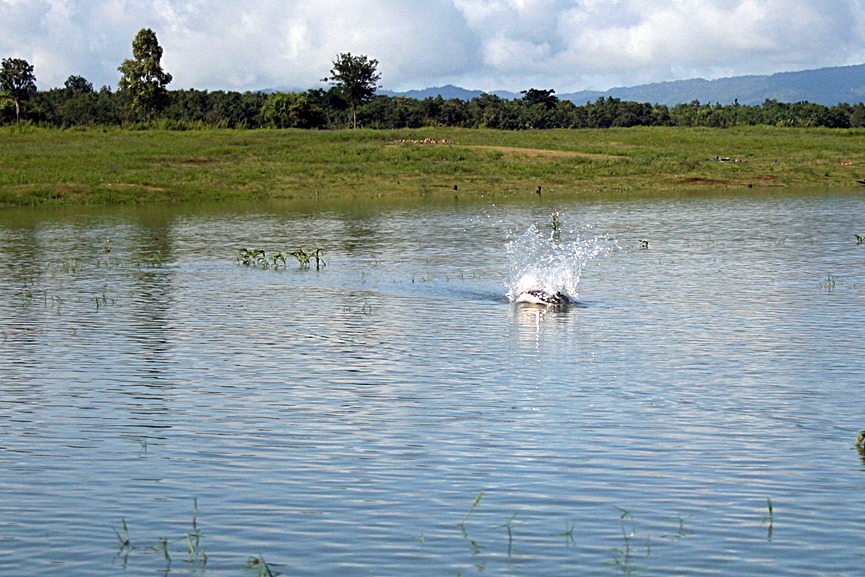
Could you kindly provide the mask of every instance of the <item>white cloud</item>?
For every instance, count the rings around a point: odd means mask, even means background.
[[[338,53],[350,52],[378,59],[384,87],[399,90],[451,83],[478,89],[554,88],[559,93],[586,88],[602,88],[698,76],[709,78],[858,63],[865,57],[865,3],[857,0],[713,0],[327,0],[89,0],[0,0],[0,21],[5,23],[0,42],[0,56],[25,58],[34,65],[39,87],[61,86],[69,75],[81,74],[97,85],[117,85],[119,64],[131,55],[131,42],[139,28],[153,28],[164,50],[163,66],[175,79],[172,87],[213,89],[318,88]]]
[[[695,75],[714,77],[730,74],[761,73],[855,63],[862,39],[861,23],[865,17],[864,4],[853,0],[836,0],[817,4],[808,0],[717,0],[713,2],[690,0],[647,1],[643,0],[587,0],[581,1],[525,0],[455,0],[485,47],[486,74],[509,86],[524,78],[540,78],[559,90],[584,88],[590,78],[602,84],[596,88],[672,79]]]

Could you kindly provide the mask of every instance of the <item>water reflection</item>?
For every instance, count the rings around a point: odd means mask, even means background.
[[[550,306],[521,303],[515,303],[509,306],[518,341],[533,347],[538,352],[542,352],[546,346],[545,339],[552,339],[554,346],[549,350],[560,351],[563,343],[561,339],[568,340],[574,335],[574,327],[564,326],[578,322],[578,315],[581,305],[556,306]]]

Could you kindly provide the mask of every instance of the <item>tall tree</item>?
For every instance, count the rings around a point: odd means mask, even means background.
[[[338,54],[338,59],[332,62],[333,66],[328,77],[322,80],[336,87],[351,105],[353,118],[353,127],[357,129],[357,106],[371,100],[378,88],[377,82],[381,77],[376,70],[379,63],[377,59],[368,59],[365,55],[354,56],[350,53]]]
[[[94,92],[93,85],[84,77],[76,75],[70,75],[64,84],[65,89],[70,93],[75,95],[84,94],[88,94]]]
[[[134,58],[125,60],[118,69],[123,75],[120,81],[120,89],[129,92],[132,98],[132,109],[135,114],[142,115],[149,121],[153,118],[153,114],[163,109],[168,102],[168,92],[166,87],[172,80],[172,76],[163,70],[160,63],[163,51],[159,44],[155,33],[149,29],[142,29],[137,34],[132,44]]]
[[[15,58],[4,58],[0,67],[0,88],[14,103],[16,115],[16,122],[20,120],[21,103],[27,100],[37,92],[35,81],[34,68],[26,60]]]
[[[559,100],[555,95],[555,90],[543,90],[531,88],[520,92],[524,95],[523,101],[530,106],[537,105],[541,105],[548,110],[555,108]]]

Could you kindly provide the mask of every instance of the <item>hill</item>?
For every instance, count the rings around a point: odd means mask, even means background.
[[[618,87],[603,91],[585,91],[557,95],[564,100],[569,100],[579,105],[596,100],[600,97],[612,97],[627,101],[644,102],[672,106],[697,100],[703,103],[730,104],[737,100],[742,105],[758,105],[769,99],[784,102],[798,102],[805,101],[830,106],[844,102],[852,104],[865,101],[865,64],[849,66],[825,68],[805,71],[732,77],[712,80],[696,79],[655,83],[631,87]],[[484,93],[449,85],[448,86],[409,91],[403,93],[381,92],[393,96],[399,95],[420,99],[440,95],[446,99],[454,98],[469,100]],[[492,91],[503,98],[521,98],[520,94],[503,91]],[[551,87],[534,87],[546,90]]]
[[[403,96],[420,100],[427,98],[440,96],[445,99],[471,100],[485,93],[484,91],[478,90],[471,90],[451,85],[398,92],[382,90],[378,93],[388,96]],[[505,91],[492,91],[491,93],[507,99],[511,99],[522,98],[521,94]]]

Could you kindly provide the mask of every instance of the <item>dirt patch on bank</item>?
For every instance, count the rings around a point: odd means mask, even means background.
[[[739,180],[722,179],[698,177],[680,178],[672,181],[677,185],[701,187],[699,186],[714,187],[737,187],[741,186],[750,187],[757,185],[763,187],[767,187],[785,186],[779,183],[774,183],[777,177],[772,175],[758,175],[752,177]]]
[[[689,178],[677,180],[680,184],[689,185],[721,186],[725,186],[735,184],[730,180],[695,177],[691,177]]]
[[[463,148],[500,152],[506,156],[525,156],[531,158],[581,158],[593,160],[616,160],[624,158],[624,156],[581,152],[544,149],[538,149],[502,146],[470,145],[462,145]]]

